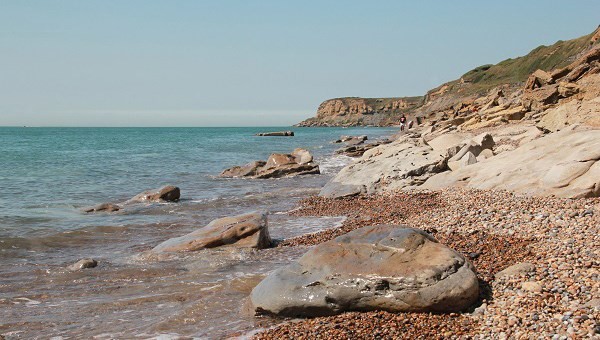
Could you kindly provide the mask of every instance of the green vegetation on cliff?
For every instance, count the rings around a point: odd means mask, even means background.
[[[471,84],[471,86],[463,86],[466,92],[473,93],[488,90],[494,87],[506,84],[515,84],[524,82],[528,77],[532,73],[539,69],[548,71],[566,66],[575,60],[577,56],[589,49],[592,44],[591,39],[597,31],[588,35],[576,39],[565,41],[559,41],[550,46],[539,46],[524,56],[512,59],[507,59],[495,65],[484,65],[476,68],[464,74],[461,78],[465,84]],[[459,79],[450,83],[460,83]]]
[[[522,85],[527,79],[529,75],[539,69],[549,71],[565,67],[593,46],[600,43],[600,27],[592,33],[578,38],[566,41],[559,41],[549,46],[539,46],[524,56],[507,59],[495,65],[489,64],[477,67],[467,72],[459,79],[447,82],[431,90],[423,97],[366,98],[352,97],[331,99],[324,102],[319,106],[316,117],[310,118],[299,124],[312,126],[319,125],[333,126],[354,125],[384,125],[395,124],[399,115],[429,115],[436,112],[446,110],[454,105],[476,97],[486,95],[492,89],[502,86],[508,86],[514,89]],[[400,107],[393,105],[400,100],[404,100],[411,104]]]

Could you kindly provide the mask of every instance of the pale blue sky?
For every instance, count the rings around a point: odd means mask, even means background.
[[[600,0],[566,1],[376,1],[162,1],[0,0],[0,125],[57,126],[213,126],[288,125],[312,116],[320,102],[328,98],[346,96],[374,97],[420,95],[443,82],[454,79],[474,67],[525,54],[535,47],[588,34],[600,24]]]

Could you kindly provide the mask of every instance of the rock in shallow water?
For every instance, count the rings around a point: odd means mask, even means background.
[[[90,268],[94,268],[96,267],[98,263],[96,260],[87,258],[89,259],[84,259],[80,260],[67,268],[74,271],[84,269]]]
[[[335,198],[350,196],[361,193],[369,194],[388,190],[411,189],[421,184],[430,177],[447,169],[447,158],[442,153],[436,152],[429,146],[424,144],[419,138],[413,138],[405,136],[390,144],[378,146],[365,152],[361,159],[345,167],[332,179],[324,186],[319,195],[324,197]]]
[[[112,203],[103,203],[95,206],[89,207],[83,209],[83,212],[89,213],[98,212],[115,212],[121,210],[120,206],[117,205]]]
[[[272,153],[267,161],[255,161],[242,166],[236,166],[223,170],[219,176],[223,178],[250,178],[263,179],[298,176],[299,175],[320,174],[319,166],[313,162],[313,156],[306,149],[297,148],[290,154]]]
[[[256,314],[272,314],[284,316],[319,316],[336,314],[346,311],[384,310],[389,311],[452,312],[463,310],[472,304],[478,297],[479,292],[478,279],[471,264],[459,253],[439,243],[424,231],[393,225],[382,225],[361,228],[314,247],[296,262],[276,270],[261,282],[251,293],[252,308]]]
[[[294,132],[292,131],[279,131],[277,132],[273,132],[257,133],[256,136],[294,136]]]
[[[191,233],[180,237],[170,239],[160,244],[153,249],[154,252],[174,252],[195,251],[208,248],[213,248],[223,246],[231,246],[239,248],[254,248],[261,249],[269,247],[272,242],[268,230],[266,213],[258,212],[251,213],[230,217],[226,217],[214,220],[206,226]]]
[[[180,190],[178,187],[169,185],[156,190],[151,190],[143,192],[134,197],[129,201],[136,202],[174,202],[179,200],[180,196]]]

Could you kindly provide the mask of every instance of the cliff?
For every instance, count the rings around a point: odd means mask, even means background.
[[[526,55],[521,57],[508,59],[494,65],[489,64],[477,67],[455,80],[443,84],[427,92],[424,96],[416,97],[372,98],[346,97],[327,100],[320,104],[316,116],[296,125],[301,126],[346,126],[367,125],[384,126],[397,124],[399,115],[406,114],[410,120],[420,116],[425,120],[434,121],[445,120],[466,112],[478,111],[492,101],[516,104],[520,102],[521,92],[525,82],[531,74],[538,70],[549,72],[563,68],[572,63],[599,44],[600,38],[600,27],[591,34],[567,41],[559,41],[550,46],[539,46]]]
[[[298,124],[298,126],[354,126],[371,125],[380,126],[397,124],[398,118],[403,114],[408,114],[423,104],[423,97],[370,98],[346,97],[327,100],[320,104],[317,110],[316,117],[308,119]]]

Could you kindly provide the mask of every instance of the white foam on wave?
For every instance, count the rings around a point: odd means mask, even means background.
[[[326,158],[320,161],[319,166],[320,170],[322,174],[337,173],[340,169],[349,164],[353,163],[353,158],[343,155],[334,155],[334,156]]]

